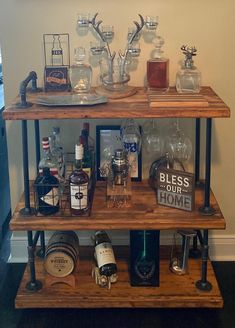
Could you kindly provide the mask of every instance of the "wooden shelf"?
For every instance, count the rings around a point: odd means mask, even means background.
[[[88,217],[76,217],[65,213],[64,217],[55,213],[53,216],[22,216],[19,211],[24,207],[24,198],[22,197],[14,213],[10,223],[11,230],[91,230],[98,229],[112,230],[116,229],[127,230],[134,230],[160,229],[158,230],[183,228],[196,229],[225,229],[225,221],[218,204],[212,192],[211,193],[211,204],[215,209],[216,213],[212,216],[205,216],[199,213],[198,209],[202,206],[204,194],[202,189],[196,189],[196,194],[195,201],[196,205],[194,211],[190,212],[157,205],[155,192],[151,189],[146,181],[133,183],[132,189],[133,193],[132,197],[133,201],[132,207],[128,208],[121,208],[115,209],[106,207],[106,187],[105,182],[98,181],[96,185],[91,215]],[[33,195],[31,195],[31,202],[33,199]]]
[[[41,281],[43,285],[42,289],[36,292],[26,290],[25,286],[29,279],[28,266],[26,269],[18,291],[15,303],[17,308],[119,308],[126,307],[157,308],[170,307],[174,308],[183,307],[192,308],[196,307],[219,308],[223,308],[223,301],[215,278],[213,269],[210,262],[208,264],[208,280],[212,285],[212,290],[208,292],[198,290],[195,286],[195,282],[200,280],[201,268],[201,260],[189,260],[189,274],[181,276],[176,275],[170,272],[169,267],[169,253],[160,261],[160,287],[131,287],[129,282],[128,263],[127,256],[118,257],[117,263],[118,269],[118,282],[112,285],[111,290],[104,289],[96,285],[91,275],[92,265],[92,260],[82,259],[79,264],[78,273],[75,274],[76,282],[75,289],[65,284],[56,284],[49,287],[45,286],[45,273],[42,260],[36,260],[36,267],[37,279]],[[89,259],[94,258],[91,250]]]
[[[19,102],[19,98],[10,106],[4,110],[3,115],[4,119],[9,120],[33,120],[56,119],[94,119],[101,118],[105,119],[109,118],[161,118],[165,117],[200,118],[230,117],[230,111],[228,107],[215,93],[210,87],[203,87],[200,94],[205,101],[200,104],[192,98],[191,101],[187,100],[187,108],[182,103],[182,107],[179,107],[179,104],[169,104],[169,96],[174,95],[178,95],[174,87],[170,88],[169,92],[165,94],[160,94],[161,98],[162,106],[155,107],[151,107],[151,101],[148,100],[148,96],[145,89],[139,87],[136,94],[129,97],[118,99],[109,99],[108,103],[94,106],[52,107],[48,107],[35,104],[36,97],[40,97],[50,95],[50,93],[29,93],[27,96],[28,101],[33,103],[33,106],[28,108],[19,108],[15,105]],[[164,97],[166,97],[166,101],[164,103]],[[168,103],[166,107],[166,102]]]

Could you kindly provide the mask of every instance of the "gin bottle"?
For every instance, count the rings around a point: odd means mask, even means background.
[[[177,92],[182,93],[198,93],[200,92],[201,84],[201,74],[198,70],[194,65],[193,56],[196,56],[197,49],[194,47],[189,47],[184,45],[180,48],[185,56],[185,58],[184,63],[181,69],[177,72],[176,77],[176,88]]]
[[[70,79],[72,90],[77,93],[87,93],[90,91],[92,78],[92,69],[90,65],[86,64],[85,63],[85,50],[83,47],[79,47],[75,49],[74,54],[74,59],[75,61],[73,65],[71,66],[70,71]]]
[[[162,37],[158,36],[157,37],[153,39],[153,45],[155,46],[154,57],[153,59],[149,59],[147,62],[147,81],[148,89],[153,91],[160,92],[166,92],[169,88],[169,59],[165,58],[162,56],[163,52],[162,47],[164,44],[164,40]]]
[[[56,177],[57,179],[58,177],[59,167],[56,158],[51,152],[50,148],[49,139],[48,137],[44,137],[42,140],[43,154],[42,158],[39,163],[39,174],[41,174],[42,176],[43,170],[45,167],[50,169],[50,173]]]
[[[58,212],[59,208],[59,182],[57,178],[50,173],[50,168],[48,167],[44,167],[41,174],[38,175],[34,183],[35,192],[36,196],[36,200],[38,212],[44,215],[50,215],[55,213]]]

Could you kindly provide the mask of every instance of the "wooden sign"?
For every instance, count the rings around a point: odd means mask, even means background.
[[[159,205],[163,205],[180,209],[188,211],[192,211],[194,208],[195,195],[194,182],[194,175],[190,173],[169,169],[164,169],[158,169],[157,183],[158,187],[157,188],[157,200]]]
[[[69,86],[68,67],[64,66],[59,67],[53,66],[49,67],[45,67],[44,80],[45,78],[45,91],[67,91],[69,88]]]

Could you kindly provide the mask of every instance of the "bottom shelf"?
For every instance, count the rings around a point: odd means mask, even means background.
[[[211,263],[208,261],[208,280],[212,285],[212,290],[208,292],[204,291],[199,291],[195,286],[195,282],[200,280],[201,268],[201,260],[189,259],[189,274],[181,276],[176,275],[170,272],[169,267],[169,257],[161,259],[160,266],[160,287],[131,287],[129,282],[128,263],[127,256],[122,255],[127,252],[122,252],[121,256],[117,258],[118,274],[118,282],[112,285],[111,290],[97,286],[91,276],[92,266],[92,261],[84,258],[80,260],[78,272],[75,274],[76,284],[75,289],[63,283],[57,283],[49,287],[45,286],[45,280],[46,276],[42,260],[36,259],[36,269],[37,279],[41,281],[43,285],[41,290],[34,292],[29,291],[25,288],[26,284],[29,280],[29,270],[27,266],[19,288],[15,303],[16,308],[132,308],[178,308],[182,307],[187,308],[194,308],[198,307],[211,308],[223,308],[223,301],[214,273]]]

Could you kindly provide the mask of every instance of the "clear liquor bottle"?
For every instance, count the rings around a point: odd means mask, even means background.
[[[71,214],[78,215],[80,215],[86,213],[89,209],[89,177],[86,172],[82,169],[83,149],[83,145],[79,144],[75,146],[75,169],[71,174],[69,177],[70,200],[70,204]]]
[[[75,61],[73,65],[71,66],[70,71],[70,79],[72,90],[77,93],[87,93],[89,92],[91,88],[92,76],[92,69],[90,65],[86,64],[85,63],[85,49],[82,47],[77,47],[79,48],[75,48],[74,61]]]
[[[53,156],[56,157],[58,163],[59,169],[59,175],[62,177],[66,176],[65,175],[65,158],[63,148],[61,145],[60,140],[60,128],[58,127],[53,127],[53,135],[50,136],[50,140],[51,150]]]
[[[154,57],[153,59],[149,59],[147,62],[147,81],[148,89],[152,91],[160,92],[164,92],[168,91],[169,87],[169,59],[162,56],[163,52],[162,47],[164,44],[164,40],[162,37],[158,36],[152,40],[154,47],[155,45]]]
[[[177,92],[182,93],[198,93],[200,92],[201,84],[201,74],[199,70],[198,70],[196,66],[194,66],[193,56],[196,56],[197,51],[195,47],[182,46],[181,49],[185,57],[184,63],[181,69],[177,72],[176,77],[176,88]]]
[[[59,168],[58,163],[56,159],[57,158],[53,156],[50,149],[49,139],[48,137],[44,137],[42,140],[43,155],[39,163],[39,174],[43,175],[42,174],[43,172],[43,168],[45,168],[45,167],[50,169],[50,173],[57,178],[58,178]]]

